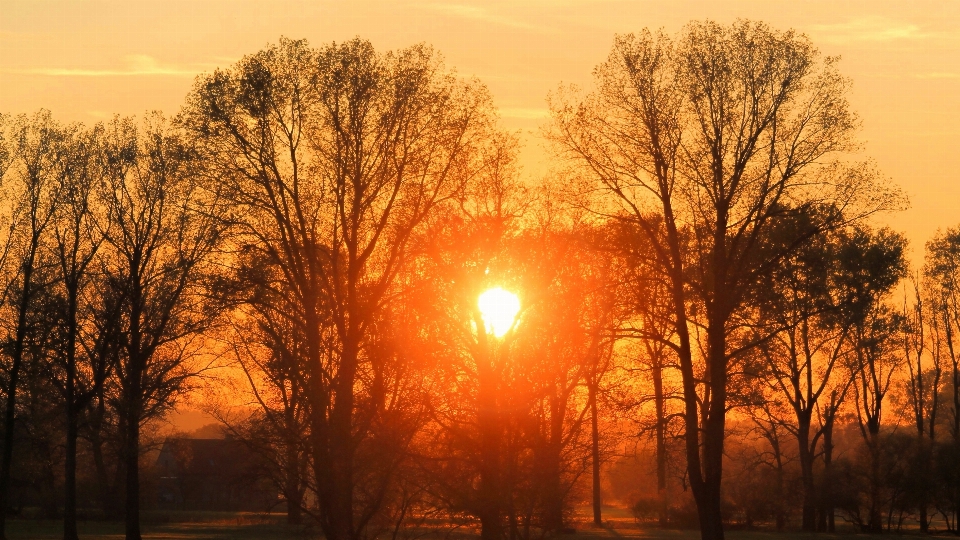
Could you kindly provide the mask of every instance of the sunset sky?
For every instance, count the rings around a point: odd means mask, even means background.
[[[47,107],[60,119],[93,122],[116,114],[139,114],[154,108],[175,114],[196,73],[227,65],[283,36],[307,39],[315,45],[362,36],[381,49],[399,48],[422,41],[434,45],[461,75],[479,77],[492,91],[506,127],[526,132],[525,170],[534,177],[548,170],[536,135],[546,116],[545,96],[562,82],[589,86],[592,67],[606,57],[614,35],[650,27],[676,32],[688,20],[708,18],[727,23],[739,17],[763,20],[779,28],[794,28],[808,34],[824,54],[842,56],[841,70],[854,80],[853,105],[862,117],[866,156],[875,159],[885,173],[911,195],[911,210],[885,220],[909,235],[915,256],[937,228],[960,224],[960,33],[960,2],[603,1],[591,0],[472,2],[388,1],[366,2],[166,0],[158,1],[0,0],[0,111],[20,113]]]
[[[531,178],[549,172],[537,132],[547,117],[545,96],[562,82],[589,87],[592,68],[606,57],[615,34],[661,27],[673,34],[689,20],[708,18],[723,22],[745,17],[807,33],[824,54],[842,56],[841,70],[855,81],[851,100],[863,123],[864,156],[875,160],[890,179],[902,186],[911,198],[911,209],[883,220],[909,236],[915,261],[919,263],[923,245],[938,228],[960,225],[960,2],[611,1],[594,0],[455,2],[406,1],[360,2],[178,0],[148,1],[0,0],[0,111],[22,114],[49,107],[59,119],[91,123],[118,114],[128,115],[156,109],[175,114],[197,73],[228,65],[283,36],[308,39],[314,46],[359,36],[371,40],[378,49],[393,49],[425,41],[441,51],[449,65],[465,76],[475,76],[488,85],[501,112],[504,126],[525,133],[524,167]]]

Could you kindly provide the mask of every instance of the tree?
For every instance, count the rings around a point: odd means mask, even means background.
[[[375,52],[371,43],[358,39],[313,50],[304,41],[287,41],[245,58],[234,67],[200,79],[189,98],[181,120],[202,145],[210,180],[224,186],[243,245],[255,245],[283,275],[297,309],[295,320],[305,337],[307,386],[310,403],[310,433],[321,526],[326,536],[336,540],[359,537],[381,508],[390,481],[364,469],[357,457],[372,443],[382,408],[368,408],[380,397],[370,385],[389,365],[373,362],[369,347],[377,320],[396,291],[396,276],[410,262],[409,242],[429,216],[460,191],[479,165],[474,161],[474,148],[493,131],[490,98],[478,83],[461,81],[445,71],[434,51],[422,45],[387,54]],[[358,415],[358,410],[373,410],[373,415]]]
[[[867,529],[873,532],[882,532],[881,505],[883,476],[881,472],[882,443],[880,433],[883,416],[883,403],[891,386],[894,375],[904,360],[897,349],[897,337],[905,320],[887,304],[890,291],[906,274],[905,248],[907,242],[902,236],[887,229],[881,229],[875,233],[867,229],[856,229],[846,243],[840,253],[841,281],[843,288],[852,298],[851,332],[855,353],[850,366],[854,380],[853,385],[858,426],[867,448],[869,489],[867,505],[868,511]]]
[[[12,467],[17,411],[17,398],[27,348],[34,334],[43,323],[36,315],[38,298],[51,284],[51,277],[43,251],[49,236],[48,228],[56,211],[58,200],[58,191],[65,172],[64,163],[65,157],[64,130],[53,121],[48,111],[41,111],[31,118],[20,116],[14,123],[4,158],[9,161],[0,164],[6,168],[4,177],[11,210],[7,234],[0,258],[8,272],[3,287],[4,303],[13,308],[7,319],[7,334],[4,345],[6,380],[3,434],[3,452],[0,458],[0,537],[5,538],[5,519]]]
[[[914,469],[916,500],[921,532],[927,532],[929,528],[927,486],[930,482],[930,469],[933,447],[936,441],[936,422],[939,403],[942,368],[942,338],[938,316],[935,311],[931,316],[926,293],[922,288],[919,276],[914,275],[911,279],[913,306],[908,306],[906,289],[902,315],[905,321],[902,334],[904,356],[908,371],[906,391],[917,433]],[[925,362],[926,352],[930,352],[931,362]]]
[[[759,416],[755,417],[755,422],[763,437],[771,445],[770,460],[767,464],[773,468],[775,473],[775,498],[778,502],[774,504],[775,527],[777,531],[783,531],[786,525],[787,506],[789,497],[786,487],[786,464],[788,460],[781,446],[779,428],[782,428],[782,423],[775,419],[774,414],[767,413],[762,421]]]
[[[833,440],[837,416],[841,406],[844,402],[850,384],[840,388],[831,390],[828,402],[818,405],[817,410],[819,430],[823,435],[822,455],[823,469],[823,478],[819,490],[819,496],[817,530],[821,532],[835,532],[835,517],[834,484],[837,478],[834,474],[833,453],[835,447]],[[847,376],[848,383],[853,383],[851,377]]]
[[[852,349],[850,337],[852,300],[847,291],[853,283],[843,279],[839,256],[845,249],[846,236],[843,230],[821,235],[783,259],[782,265],[764,279],[755,299],[759,308],[757,318],[758,333],[770,335],[758,348],[767,363],[762,378],[779,399],[790,407],[791,418],[780,417],[783,427],[797,440],[803,492],[802,529],[808,531],[815,530],[819,493],[814,474],[814,466],[820,440],[832,426],[831,421],[814,425],[814,415],[824,407],[821,398],[830,395],[832,400],[828,407],[835,411],[844,398],[851,383],[849,371],[844,368]],[[787,230],[805,226],[806,216],[799,216],[800,225],[792,220],[779,225]],[[792,241],[792,233],[779,234],[775,230],[773,242]],[[825,477],[820,483],[829,482]]]
[[[613,252],[619,260],[616,266],[618,273],[614,280],[618,286],[624,321],[616,331],[620,337],[635,339],[641,343],[635,358],[618,367],[630,374],[648,372],[653,394],[636,387],[629,386],[622,391],[626,398],[621,406],[628,409],[641,408],[653,399],[653,420],[641,423],[641,432],[653,432],[655,445],[657,488],[657,510],[659,525],[666,528],[669,520],[668,465],[668,442],[672,435],[669,425],[678,417],[670,403],[678,399],[676,387],[668,382],[670,370],[678,369],[673,355],[676,345],[666,285],[650,256],[651,248],[644,234],[631,224],[614,222],[603,244],[605,248]],[[594,500],[594,522],[599,525],[599,500]],[[595,489],[599,491],[599,470],[595,474]]]
[[[436,359],[428,381],[430,422],[419,437],[418,452],[422,468],[433,481],[426,486],[443,509],[454,515],[465,514],[479,520],[483,539],[497,539],[519,531],[517,506],[531,510],[530,463],[524,430],[529,424],[535,394],[522,382],[531,383],[517,350],[517,332],[511,329],[498,339],[486,326],[478,307],[478,296],[494,284],[518,294],[525,309],[529,309],[531,298],[524,286],[521,260],[517,258],[524,218],[530,207],[529,194],[516,175],[516,139],[502,136],[485,149],[485,166],[459,196],[455,210],[433,216],[421,240],[422,246],[413,288],[421,300],[415,303],[418,322],[433,345],[429,355]]]
[[[938,233],[926,246],[923,282],[929,295],[928,304],[930,308],[930,325],[934,340],[932,352],[936,366],[940,365],[940,357],[946,357],[947,386],[951,389],[949,407],[950,416],[948,426],[952,441],[940,445],[935,449],[933,466],[937,469],[937,505],[947,522],[948,529],[958,531],[957,517],[960,512],[960,471],[956,468],[957,457],[960,453],[960,354],[956,340],[960,332],[960,230],[952,228]],[[932,413],[929,433],[933,436],[935,426]]]
[[[304,370],[306,364],[305,337],[300,326],[292,320],[297,312],[281,273],[261,257],[259,250],[249,249],[239,253],[233,276],[228,277],[228,289],[238,305],[233,317],[233,330],[228,340],[234,356],[244,375],[255,410],[244,418],[236,419],[227,411],[218,411],[218,417],[231,433],[272,465],[271,473],[275,483],[286,499],[288,524],[301,523],[308,473],[307,442],[309,427],[307,420],[308,410]],[[235,397],[231,392],[226,405],[234,405]]]
[[[738,339],[745,301],[760,276],[781,264],[783,257],[821,231],[889,206],[892,198],[874,188],[869,169],[828,165],[838,156],[852,149],[856,120],[846,101],[848,81],[837,73],[835,58],[822,58],[803,35],[773,30],[761,23],[739,21],[728,27],[707,21],[690,23],[676,40],[649,32],[617,37],[608,60],[595,70],[596,91],[582,99],[562,95],[552,102],[554,126],[549,136],[592,182],[589,199],[598,212],[634,223],[651,242],[659,271],[667,280],[684,390],[686,455],[690,483],[697,505],[704,540],[723,539],[720,503],[724,430],[732,374],[742,353],[756,344]],[[815,206],[835,209],[824,213],[782,250],[764,250],[764,237],[773,222]],[[690,323],[704,328],[702,376],[695,369]]]
[[[86,130],[75,128],[65,142],[65,170],[57,212],[52,223],[52,258],[57,268],[56,294],[60,313],[54,318],[60,326],[61,341],[52,355],[50,377],[61,393],[65,412],[64,533],[64,540],[77,540],[76,488],[77,450],[80,416],[95,395],[100,392],[111,368],[109,360],[97,345],[96,326],[90,319],[96,315],[97,295],[92,289],[97,282],[93,274],[96,254],[103,240],[96,230],[97,217],[92,202],[100,179],[97,155],[102,129]]]
[[[569,508],[579,479],[595,456],[593,418],[598,408],[600,382],[611,363],[614,297],[609,278],[610,252],[593,249],[594,230],[558,201],[553,184],[530,193],[511,170],[514,157],[510,147],[491,149],[489,165],[466,192],[459,212],[433,219],[418,277],[418,324],[426,330],[439,360],[431,373],[431,418],[418,446],[425,471],[437,481],[428,485],[445,510],[477,518],[483,538],[528,537],[536,530],[558,532],[566,527]],[[514,328],[501,337],[487,330],[477,307],[477,295],[492,286],[504,287],[519,295],[523,308]]]
[[[537,485],[543,499],[543,528],[548,531],[562,531],[565,527],[565,512],[571,489],[582,473],[588,445],[592,476],[594,521],[598,522],[600,501],[601,435],[600,431],[603,384],[612,369],[619,312],[615,286],[611,280],[615,259],[608,250],[598,249],[596,236],[601,233],[575,213],[553,208],[549,191],[538,203],[536,224],[528,228],[518,249],[530,261],[522,265],[526,297],[535,303],[525,312],[522,330],[517,339],[519,362],[534,367],[528,376],[539,402],[533,413],[542,423],[540,442],[534,447],[536,472],[542,479]],[[589,419],[589,437],[583,424]]]
[[[960,353],[955,342],[957,336],[960,332],[960,229],[949,229],[944,232],[939,232],[926,246],[926,260],[924,270],[925,277],[930,286],[932,319],[938,323],[936,327],[942,330],[942,343],[950,360],[950,367],[952,395],[952,417],[950,421],[950,433],[955,440],[960,441]]]
[[[103,239],[101,268],[110,294],[119,299],[120,343],[115,369],[119,393],[113,405],[119,416],[124,458],[126,539],[140,540],[140,435],[143,422],[157,417],[170,408],[189,382],[209,365],[210,360],[202,358],[204,342],[200,335],[211,327],[218,315],[218,304],[208,301],[204,278],[223,233],[215,199],[199,188],[193,152],[159,115],[149,115],[139,127],[132,119],[115,119],[106,126],[101,156],[105,173],[97,202],[106,213],[98,227]]]

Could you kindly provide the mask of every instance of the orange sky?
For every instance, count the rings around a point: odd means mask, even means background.
[[[319,43],[359,36],[371,39],[379,49],[396,48],[423,41],[434,45],[461,74],[477,76],[490,87],[508,128],[529,130],[525,154],[526,171],[536,175],[545,169],[536,132],[546,113],[543,97],[561,81],[589,85],[591,68],[606,57],[614,34],[649,27],[676,31],[688,20],[703,17],[727,22],[737,17],[760,19],[782,28],[792,27],[809,34],[824,53],[843,56],[842,71],[854,79],[853,103],[863,120],[864,152],[911,195],[912,209],[886,221],[909,235],[916,256],[937,228],[960,224],[960,152],[956,148],[960,129],[960,2],[930,2],[616,1],[586,0],[477,2],[385,1],[323,2],[299,1],[157,1],[0,0],[0,111],[20,113],[47,106],[60,118],[90,122],[115,114],[137,114],[153,108],[175,113],[196,73],[227,65],[283,35]]]
[[[591,69],[607,56],[614,34],[661,26],[673,33],[691,19],[711,18],[725,23],[742,16],[806,32],[825,54],[842,56],[841,70],[854,80],[853,105],[862,117],[865,153],[911,196],[912,209],[884,220],[910,237],[915,260],[921,256],[923,243],[939,228],[960,225],[960,7],[960,2],[816,1],[687,1],[519,0],[498,2],[380,1],[327,2],[297,1],[152,0],[148,1],[0,0],[0,112],[21,113],[47,107],[60,119],[93,122],[116,113],[136,115],[155,108],[175,114],[196,73],[226,65],[280,37],[306,38],[316,45],[360,36],[371,40],[380,49],[398,48],[422,41],[434,45],[462,75],[476,75],[490,87],[506,127],[526,132],[525,171],[540,175],[546,168],[536,132],[546,115],[544,97],[561,82],[589,85]]]

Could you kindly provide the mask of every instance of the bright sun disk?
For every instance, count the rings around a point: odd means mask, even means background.
[[[503,337],[511,328],[520,309],[520,301],[516,295],[497,286],[484,292],[478,297],[478,306],[487,331],[492,333],[498,338]]]

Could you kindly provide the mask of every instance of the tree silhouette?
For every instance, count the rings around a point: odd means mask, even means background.
[[[106,126],[102,156],[106,168],[98,202],[105,208],[106,220],[101,225],[103,240],[101,269],[111,293],[119,299],[119,349],[115,368],[119,390],[114,406],[119,415],[126,480],[126,539],[140,540],[140,430],[143,422],[168,410],[193,377],[202,372],[211,362],[200,334],[210,328],[218,315],[217,303],[208,302],[203,286],[208,264],[221,239],[222,231],[214,200],[196,182],[192,150],[175,136],[160,115],[151,115],[139,126],[131,119],[117,119]]]
[[[322,529],[330,539],[358,538],[379,510],[388,481],[374,479],[376,487],[355,485],[366,474],[357,470],[356,454],[370,441],[375,418],[357,415],[374,396],[366,371],[380,367],[370,356],[371,331],[393,293],[396,277],[409,260],[409,240],[437,207],[461,191],[476,168],[474,147],[490,134],[492,118],[489,97],[481,86],[447,74],[433,52],[423,45],[392,53],[376,53],[370,43],[358,39],[313,50],[304,42],[286,41],[242,60],[236,67],[201,79],[190,97],[181,122],[200,139],[213,181],[221,183],[236,213],[234,221],[247,244],[255,246],[282,272],[297,309],[296,320],[305,339],[307,384],[310,402],[310,434]]]
[[[675,40],[661,33],[618,36],[608,60],[595,70],[597,91],[583,98],[563,92],[552,101],[554,125],[549,134],[562,156],[570,160],[591,183],[588,194],[603,193],[607,199],[591,196],[595,212],[635,223],[649,239],[659,270],[668,282],[684,389],[687,464],[704,540],[722,540],[721,489],[724,429],[734,363],[754,344],[738,341],[742,309],[759,277],[777,267],[784,256],[818,232],[891,205],[890,197],[873,187],[869,170],[840,170],[822,165],[854,147],[852,137],[856,122],[846,102],[847,81],[837,73],[834,59],[822,59],[804,36],[773,30],[761,23],[739,21],[727,27],[711,22],[691,22]],[[763,251],[765,235],[773,223],[812,204],[838,209],[823,215],[783,250]],[[697,374],[689,325],[694,322],[705,330],[703,375]]]

